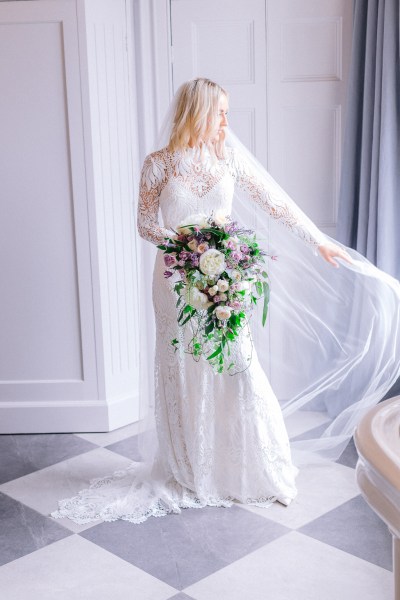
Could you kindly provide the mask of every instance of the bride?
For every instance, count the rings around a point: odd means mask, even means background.
[[[153,273],[152,293],[155,317],[155,361],[148,370],[154,378],[154,419],[157,441],[151,461],[132,462],[127,469],[90,482],[90,487],[74,497],[59,501],[59,510],[52,513],[56,518],[68,517],[79,524],[99,519],[108,520],[123,519],[139,524],[151,516],[162,516],[188,507],[229,506],[236,502],[266,507],[277,501],[288,506],[297,494],[295,479],[299,469],[294,464],[284,418],[302,411],[323,411],[330,416],[324,431],[292,444],[299,458],[306,452],[329,459],[336,458],[346,445],[363,410],[383,397],[400,373],[398,329],[400,292],[398,282],[379,271],[354,251],[344,248],[319,231],[227,128],[228,93],[209,79],[199,78],[184,83],[177,92],[167,120],[165,145],[146,157],[142,170],[137,220],[140,237],[156,246],[176,235],[176,227],[193,215],[236,215],[242,225],[256,222],[258,238],[266,238],[279,257],[271,272],[271,327],[269,347],[264,343],[266,332],[243,335],[235,348],[235,364],[245,366],[250,346],[260,339],[249,366],[234,375],[215,374],[205,359],[195,362],[189,353],[176,352],[170,341],[184,336],[177,322],[175,275],[166,279],[162,250],[157,251]],[[265,373],[272,366],[287,386],[283,411]],[[363,318],[353,310],[358,301]]]

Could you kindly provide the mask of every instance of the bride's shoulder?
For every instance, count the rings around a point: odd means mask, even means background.
[[[168,157],[169,153],[168,147],[165,147],[150,153],[145,157],[144,164],[148,163],[161,162],[165,162]]]
[[[149,191],[151,187],[155,187],[163,182],[166,178],[168,159],[168,150],[166,147],[148,154],[145,159],[143,164],[141,182]]]

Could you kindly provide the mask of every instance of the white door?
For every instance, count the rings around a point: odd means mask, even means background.
[[[199,76],[209,77],[227,88],[230,94],[230,124],[241,139],[321,229],[331,235],[335,236],[340,169],[344,105],[350,56],[352,21],[352,3],[348,0],[204,0],[171,0],[171,30],[173,53],[172,76],[174,92],[184,80]]]
[[[352,27],[352,3],[348,0],[268,0],[267,37],[268,105],[268,168],[273,175],[313,221],[326,233],[335,237],[339,188],[344,108],[350,59]]]

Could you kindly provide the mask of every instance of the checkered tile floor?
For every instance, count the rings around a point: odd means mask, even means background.
[[[356,450],[351,442],[339,461],[328,466],[302,469],[297,480],[300,495],[288,508],[276,503],[267,509],[235,505],[230,508],[185,509],[181,514],[151,519],[138,526],[124,521],[78,525],[67,519],[55,520],[47,515],[57,508],[57,499],[72,496],[92,479],[127,465],[135,456],[135,424],[110,433],[78,434],[0,435],[0,511],[1,525],[0,548],[0,596],[6,600],[244,600],[355,600],[389,600],[393,593],[390,533],[361,498],[355,480]]]

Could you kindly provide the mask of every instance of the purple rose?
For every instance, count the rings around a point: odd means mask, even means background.
[[[165,254],[164,256],[164,260],[165,266],[170,267],[172,267],[176,265],[178,263],[174,254]]]
[[[190,259],[192,255],[191,253],[185,250],[183,250],[182,252],[181,250],[179,257],[181,262],[182,261],[186,261],[190,260]]]
[[[240,247],[241,252],[245,253],[243,254],[248,254],[249,252],[249,246],[248,248],[247,244],[242,244]]]
[[[241,309],[242,305],[241,304],[238,300],[234,300],[229,302],[228,305],[235,310],[237,310]]]
[[[213,302],[216,303],[220,302],[220,296],[216,295],[213,298]]]
[[[174,273],[168,270],[167,270],[165,271],[164,272],[164,277],[167,278],[171,277],[173,274]]]

